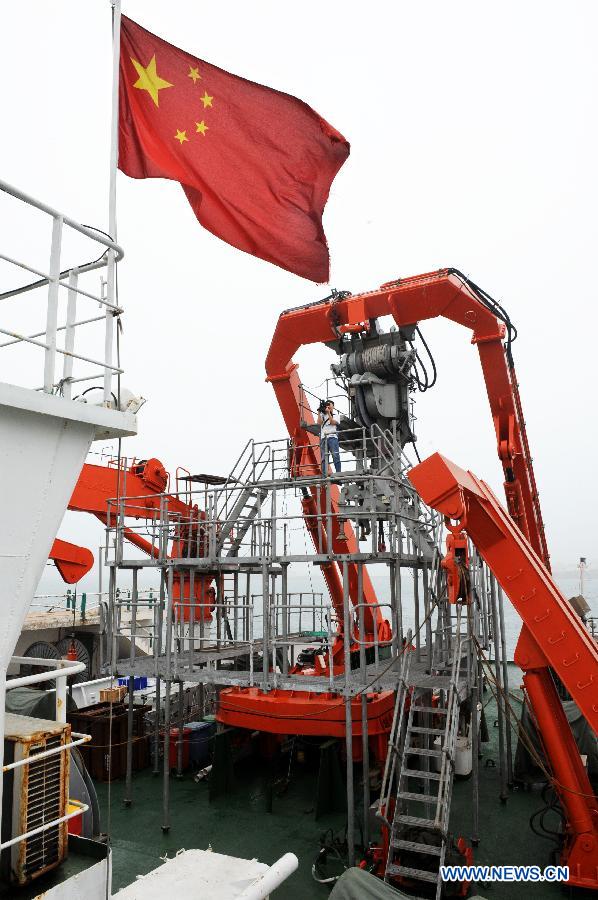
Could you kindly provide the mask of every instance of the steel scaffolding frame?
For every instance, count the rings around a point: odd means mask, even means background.
[[[248,442],[227,479],[177,474],[177,496],[195,509],[187,518],[169,511],[167,494],[160,496],[159,514],[136,524],[124,521],[125,494],[109,502],[105,560],[110,570],[108,630],[112,675],[125,676],[151,675],[164,684],[164,741],[169,739],[171,686],[188,682],[219,690],[225,686],[333,694],[345,704],[348,816],[351,836],[354,813],[352,699],[361,697],[364,771],[369,769],[367,694],[398,690],[409,631],[414,637],[406,687],[446,698],[457,665],[456,683],[460,700],[469,699],[476,710],[484,684],[478,648],[494,652],[497,683],[506,684],[505,639],[501,593],[472,548],[469,571],[472,598],[465,635],[457,640],[441,564],[443,521],[422,503],[405,476],[410,464],[394,433],[374,427],[361,430],[349,453],[344,453],[342,471],[330,477],[290,469],[297,450],[289,441]],[[291,590],[293,566],[325,567],[332,564],[339,566],[343,587],[342,621],[324,592]],[[323,675],[303,674],[295,669],[300,652],[310,645],[324,659],[341,638],[343,666],[331,666]],[[501,743],[501,796],[505,796],[511,765],[507,711],[499,704]],[[361,534],[357,552],[334,553],[333,532],[349,520]],[[364,618],[374,605],[391,624],[392,637],[380,641],[375,628],[366,648]],[[383,573],[385,598],[372,605],[363,600],[364,571]],[[159,588],[152,599],[138,589],[139,571],[150,568],[159,576]],[[134,531],[152,546],[146,558],[133,557],[127,538]],[[478,753],[473,752],[474,841],[477,837]],[[165,742],[164,763],[164,830],[169,828],[168,790],[169,766]],[[405,575],[413,577],[412,612],[405,625]],[[308,495],[318,498],[312,523],[297,501]],[[364,833],[368,835],[369,779],[364,777]],[[124,573],[129,573],[133,582],[126,598],[116,592]],[[353,565],[357,573],[357,597],[350,598],[349,569]],[[135,641],[140,637],[149,642],[152,655],[139,655]],[[128,657],[117,658],[120,637],[130,638]],[[472,716],[473,747],[479,746],[477,714]],[[307,546],[306,533],[316,534],[313,549]],[[126,499],[143,509],[143,496]],[[208,587],[214,587],[207,614]],[[354,857],[353,842],[349,839],[350,862]],[[143,633],[136,631],[143,612]],[[155,716],[157,738],[161,716]]]

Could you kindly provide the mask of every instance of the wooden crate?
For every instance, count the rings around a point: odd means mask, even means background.
[[[115,703],[121,702],[125,697],[127,693],[127,689],[126,686],[116,686],[116,687],[100,690],[100,702]]]

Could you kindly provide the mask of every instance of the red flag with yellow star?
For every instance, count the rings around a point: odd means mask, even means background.
[[[329,278],[329,255],[321,218],[333,179],[350,152],[347,140],[307,105],[296,98],[229,73],[167,43],[126,17],[122,17],[121,32],[119,114],[119,169],[133,178],[162,177],[180,182],[199,222],[215,235],[235,247],[318,283]]]

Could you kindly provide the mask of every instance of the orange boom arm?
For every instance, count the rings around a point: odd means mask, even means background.
[[[459,521],[456,532],[467,533],[522,619],[525,629],[516,649],[515,661],[524,672],[524,684],[552,772],[552,783],[567,817],[561,862],[570,867],[569,883],[586,888],[598,889],[598,805],[548,667],[558,675],[594,731],[598,733],[598,647],[552,579],[548,569],[506,513],[488,486],[439,454],[434,454],[412,470],[409,478],[423,500],[450,519]]]

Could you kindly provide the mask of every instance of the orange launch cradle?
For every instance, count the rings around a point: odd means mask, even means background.
[[[439,454],[434,454],[410,471],[409,478],[424,502],[443,513],[454,534],[467,533],[524,622],[525,629],[515,651],[515,661],[524,673],[524,685],[552,773],[552,783],[566,817],[561,864],[569,866],[569,883],[583,888],[598,889],[598,805],[550,672],[550,666],[562,681],[594,732],[598,733],[598,647],[552,579],[548,569],[502,507],[488,486]]]
[[[256,688],[231,687],[221,691],[217,720],[237,727],[282,735],[300,735],[345,738],[346,724],[344,699],[337,694],[329,693],[316,693],[305,690],[289,690],[275,689],[266,693]],[[388,737],[392,724],[394,705],[394,691],[367,694],[368,735],[370,748],[378,762],[385,759],[388,747]],[[353,761],[362,760],[362,719],[361,696],[351,698],[353,750]]]

